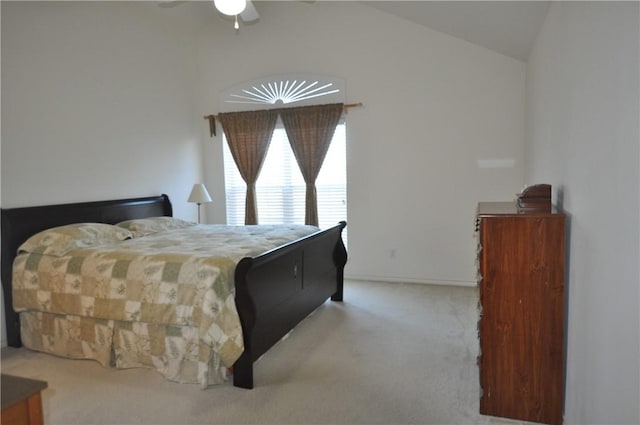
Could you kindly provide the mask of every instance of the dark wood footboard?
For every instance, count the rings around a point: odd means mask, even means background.
[[[329,298],[335,301],[343,301],[343,271],[348,257],[341,235],[347,222],[341,222],[333,227],[316,233],[258,256],[241,260],[235,271],[236,303],[242,325],[245,350],[234,366],[234,385],[243,388],[253,388],[253,363],[300,322]]]

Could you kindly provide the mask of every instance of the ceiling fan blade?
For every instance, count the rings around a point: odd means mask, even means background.
[[[250,22],[255,21],[259,19],[259,15],[252,1],[251,0],[247,0],[246,7],[243,12],[239,13],[241,18],[244,22]]]

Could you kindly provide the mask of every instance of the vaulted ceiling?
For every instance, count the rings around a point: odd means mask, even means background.
[[[527,60],[534,41],[546,16],[549,3],[548,1],[366,1],[365,3],[369,6],[431,28],[523,61]]]
[[[550,1],[432,1],[422,0],[396,1],[361,1],[364,5],[409,21],[425,26],[522,61],[526,61],[545,17]],[[220,17],[213,6],[212,1],[177,1],[166,0],[152,3],[158,12],[187,20],[200,25]],[[271,5],[271,1],[253,0],[258,13]],[[326,0],[301,0],[309,7]],[[165,7],[155,7],[159,4]],[[258,21],[257,25],[265,23]]]

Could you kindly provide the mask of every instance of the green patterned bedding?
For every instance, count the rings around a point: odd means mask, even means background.
[[[13,263],[13,301],[15,310],[21,313],[22,337],[26,347],[74,358],[90,358],[119,367],[154,367],[169,379],[181,382],[198,382],[204,386],[223,381],[227,368],[232,366],[243,350],[242,332],[235,304],[234,269],[239,260],[247,256],[255,256],[316,231],[317,227],[288,225],[278,226],[244,226],[196,225],[88,248],[75,249],[62,256],[33,253],[20,253]]]

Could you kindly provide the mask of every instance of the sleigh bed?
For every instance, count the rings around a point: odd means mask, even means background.
[[[253,365],[256,360],[326,300],[342,301],[343,292],[343,271],[347,256],[341,236],[345,221],[325,230],[303,229],[304,233],[293,233],[283,244],[275,237],[265,243],[270,236],[252,239],[256,246],[245,248],[251,255],[242,256],[237,249],[232,260],[209,257],[208,251],[190,262],[210,266],[206,269],[177,265],[165,242],[155,234],[138,238],[134,232],[121,243],[130,247],[137,244],[149,249],[161,247],[155,265],[135,265],[138,260],[149,260],[149,251],[132,260],[119,251],[115,253],[99,251],[105,247],[70,250],[59,257],[35,250],[16,256],[19,247],[23,250],[33,236],[44,230],[79,223],[103,223],[111,225],[159,220],[172,223],[181,221],[172,217],[172,207],[168,196],[153,197],[8,209],[2,209],[1,237],[2,241],[1,262],[8,344],[14,347],[27,346],[60,355],[56,347],[68,350],[76,343],[83,354],[68,356],[74,358],[93,358],[103,363],[118,361],[125,367],[145,366],[155,367],[166,376],[154,355],[178,352],[178,357],[199,356],[201,369],[203,357],[213,362],[203,367],[232,369],[234,386],[253,389]],[[161,281],[157,286],[154,301],[163,296],[163,286],[171,299],[195,299],[199,309],[181,305],[167,313],[167,305],[146,304],[141,309],[139,300],[130,297],[131,293],[143,294],[150,285],[146,280],[150,273],[162,274],[164,280],[184,280],[186,290],[168,290],[174,287]],[[217,237],[207,225],[192,225],[168,232],[182,235],[197,250]],[[228,288],[226,300],[203,307],[210,294],[209,287],[221,288],[219,279],[209,284],[202,283],[213,270],[223,270]],[[67,293],[53,295],[34,285],[43,279],[33,271],[51,262],[52,286],[64,286]],[[92,277],[87,281],[68,275],[81,265],[84,271],[92,261],[97,262],[96,273],[101,274],[108,262],[108,278]],[[101,298],[99,285],[106,285],[106,292],[115,293],[125,317],[98,312],[118,310]],[[78,308],[69,315],[51,309],[51,304],[63,304],[60,299]],[[177,326],[207,313],[206,328],[200,319],[195,326]],[[173,321],[147,320],[154,308],[163,317],[171,316]],[[242,246],[247,245],[235,235],[225,233],[225,251],[234,239]],[[225,333],[225,325],[239,319],[238,330]],[[29,300],[44,305],[43,311],[24,307]],[[93,286],[92,297],[82,296],[86,282]],[[263,226],[239,226],[239,232],[251,232]],[[91,340],[101,342],[88,348],[87,339],[78,336],[91,335]],[[200,376],[212,370],[198,371],[199,382],[204,385],[210,382]],[[190,279],[198,282],[200,292],[188,287]],[[38,338],[47,333],[51,334],[42,347]],[[220,365],[225,356],[233,359],[233,364]],[[190,367],[181,363],[173,366],[182,372]],[[141,278],[129,270],[137,268],[144,271]],[[239,344],[223,343],[235,336]],[[13,280],[13,265],[21,278]],[[152,334],[163,338],[154,341]],[[221,344],[208,344],[210,339]],[[181,314],[188,318],[176,320]]]

